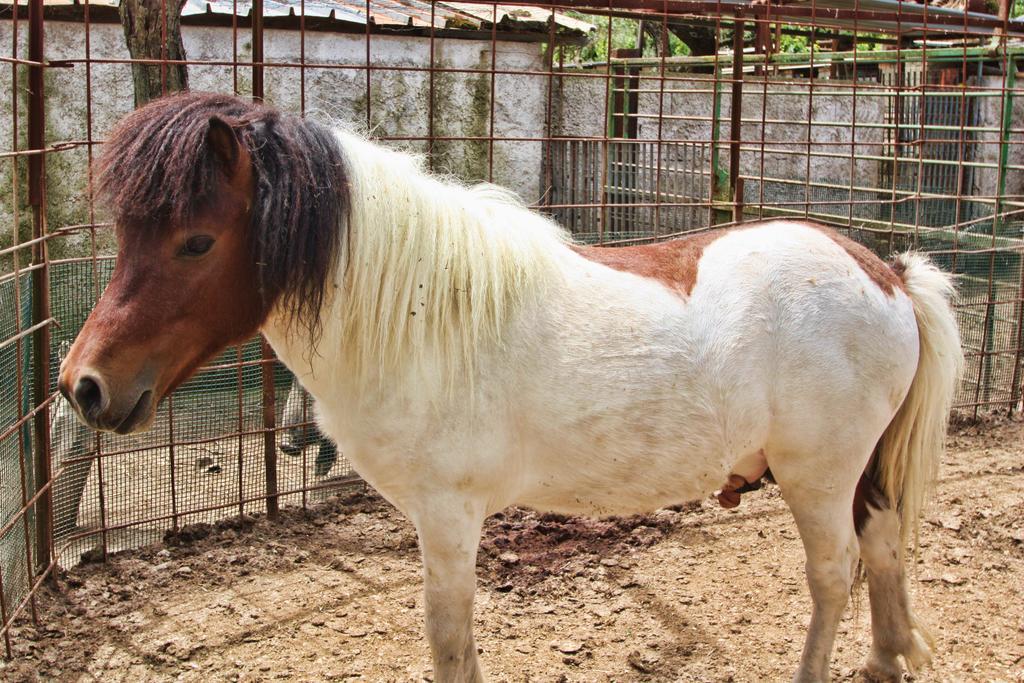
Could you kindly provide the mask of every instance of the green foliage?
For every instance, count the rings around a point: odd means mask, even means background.
[[[585,46],[560,46],[561,56],[565,63],[607,62],[610,50],[636,48],[638,36],[638,21],[619,17],[611,18],[610,31],[608,17],[569,11],[571,16],[592,24],[596,27]],[[794,35],[783,33],[780,39],[780,52],[793,54],[810,53],[810,38],[805,35]],[[691,54],[690,47],[670,30],[669,35],[669,56],[686,56]],[[861,51],[873,51],[889,49],[885,42],[867,42],[862,40],[867,37],[878,37],[881,41],[882,35],[859,32],[861,40],[856,48]],[[643,57],[657,57],[656,43],[648,33],[644,40]],[[728,49],[732,42],[732,32],[726,23],[722,28],[719,44],[722,49]],[[817,49],[825,49],[830,35],[829,31],[821,31]],[[1014,15],[1024,13],[1024,0],[1015,0]],[[786,26],[787,29],[800,30],[806,27]],[[748,42],[753,39],[752,33],[748,32]],[[848,31],[841,35],[853,36]]]
[[[806,36],[791,35],[783,33],[780,38],[780,52],[785,53],[803,53],[809,51],[809,42]]]
[[[609,44],[611,49],[633,49],[637,47],[638,21],[630,19],[617,17],[612,18],[609,32],[609,17],[597,15],[587,15],[570,10],[569,15],[592,24],[597,27],[591,34],[587,43],[582,46],[563,46],[559,48],[566,63],[604,62],[609,58]],[[689,47],[669,31],[668,44],[670,56],[690,55]],[[643,57],[657,57],[657,45],[649,34],[645,37]]]
[[[807,35],[791,35],[783,33],[780,40],[780,53],[810,53],[810,41]],[[874,34],[858,32],[857,37],[861,40],[857,44],[857,51],[875,51],[887,49],[891,47],[882,42],[866,42],[864,38],[882,38],[881,34]],[[826,32],[816,34],[816,49],[831,49],[826,47],[827,41],[831,39]],[[850,32],[843,32],[839,34],[849,38],[854,35]]]

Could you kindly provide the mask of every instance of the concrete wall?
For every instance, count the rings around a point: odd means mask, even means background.
[[[784,79],[769,82],[766,101],[763,84],[745,83],[742,100],[741,155],[741,174],[758,177],[762,176],[760,142],[765,141],[764,177],[803,181],[808,175],[808,155],[811,181],[849,185],[851,177],[850,155],[856,157],[852,170],[854,185],[874,186],[878,179],[878,162],[864,159],[865,155],[881,154],[882,129],[863,126],[884,122],[886,100],[876,97],[858,97],[855,128],[850,125],[853,120],[852,98],[830,94],[837,84],[810,93],[806,83]],[[660,129],[663,138],[706,142],[711,139],[714,81],[668,82],[661,109],[664,114]],[[721,84],[720,140],[729,140],[731,109],[731,84]],[[659,111],[659,93],[640,94],[640,113],[656,117]],[[646,117],[639,120],[639,137],[657,138],[658,119]],[[659,89],[656,79],[641,79],[641,89]],[[721,167],[728,171],[728,150],[722,148]]]
[[[1005,101],[1001,95],[977,98],[979,125],[998,129],[1002,122],[1008,130],[1008,166],[1024,167],[1024,133],[1020,124],[1024,119],[1024,91],[1014,90],[1010,120],[1003,123]],[[983,196],[995,197],[999,186],[998,164],[1001,152],[1000,135],[993,131],[977,133],[978,144],[976,161],[995,165],[997,168],[978,168],[974,174],[974,193]],[[1007,169],[1005,181],[1005,195],[1015,202],[1024,201],[1024,170]],[[983,88],[991,89],[993,93],[1000,93],[1005,84],[1002,76],[984,76],[978,85]]]
[[[891,164],[877,158],[885,156],[886,120],[891,97],[866,87],[859,90],[855,113],[852,98],[837,93],[853,86],[849,81],[818,82],[812,92],[806,79],[769,80],[767,99],[762,84],[747,80],[743,90],[741,174],[766,181],[763,203],[803,211],[805,180],[822,187],[810,187],[811,211],[846,218],[850,209],[847,186],[878,189],[853,193],[855,217],[888,221],[890,214],[888,203],[892,180],[883,173]],[[714,84],[709,74],[692,74],[687,81],[665,81],[663,98],[659,91],[659,80],[647,71],[641,77],[639,99],[638,138],[710,144]],[[602,71],[595,77],[572,74],[561,78],[562,101],[555,100],[555,135],[600,137],[605,133],[607,85]],[[973,160],[993,167],[975,169],[970,187],[965,187],[964,195],[995,196],[998,186],[999,135],[994,132],[977,133]],[[1011,126],[1005,196],[1009,202],[1024,202],[1024,172],[1011,167],[1024,165],[1024,135],[1019,126]],[[992,89],[993,96],[976,98],[977,126],[999,128],[1004,103],[1001,76],[986,76],[981,84]],[[944,199],[922,201],[919,218],[914,204],[907,202],[897,208],[896,220],[946,226],[953,215]],[[729,140],[731,84],[723,83],[722,88],[719,140]],[[991,212],[991,199],[971,202],[971,211],[962,213],[963,220]],[[1024,92],[1014,94],[1011,122],[1024,120]],[[762,199],[757,181],[747,181],[746,204],[753,207]],[[666,145],[661,151],[662,167],[683,163],[673,156],[680,148]],[[730,161],[726,142],[720,145],[720,168],[727,173]],[[917,174],[917,162],[902,165],[903,173]],[[762,138],[766,153],[759,152]],[[659,134],[658,112],[662,114]]]
[[[809,95],[806,82],[780,79],[769,83],[769,93],[765,104],[762,85],[750,82],[745,85],[742,98],[743,108],[741,171],[744,175],[762,176],[760,141],[765,140],[764,177],[802,181],[808,176],[808,128],[810,132],[810,176],[812,181],[848,185],[852,174],[855,185],[876,186],[880,163],[863,157],[882,154],[883,129],[865,126],[884,122],[886,102],[882,97],[860,96],[857,103],[855,136],[850,123],[853,119],[851,98],[829,94],[829,89],[822,88]],[[640,89],[639,102],[638,138],[709,143],[712,135],[713,80],[667,81],[661,95],[658,79],[644,75],[640,80]],[[606,85],[604,78],[568,76],[562,79],[563,100],[557,108],[556,134],[570,136],[599,136],[604,134]],[[731,110],[729,84],[722,84],[719,137],[728,141]],[[721,146],[721,168],[727,171],[729,163],[727,146]],[[693,74],[692,79],[711,79],[708,74]],[[667,151],[662,159],[671,162],[671,152]],[[851,170],[850,155],[856,158]]]
[[[368,98],[365,69],[306,68],[304,88],[305,108],[309,115],[366,131],[368,109],[370,134],[377,137],[427,137],[429,128],[429,75],[422,71],[372,71]],[[446,72],[434,74],[434,136],[487,136],[508,137],[540,138],[544,136],[547,84],[545,77],[497,74],[494,78],[494,115],[491,119],[491,73]],[[542,142],[496,142],[492,154],[487,141],[436,141],[433,149],[434,168],[470,182],[491,179],[518,192],[529,203],[541,195]],[[87,139],[87,69],[82,63],[71,68],[46,70],[47,142]],[[49,218],[51,228],[90,222],[86,196],[89,151],[83,148],[47,155]],[[114,123],[134,106],[129,66],[125,64],[93,64],[88,72],[91,82],[92,139],[101,141]],[[305,35],[306,63],[364,65],[366,45],[364,35],[310,32]],[[429,40],[413,37],[372,36],[371,64],[386,67],[426,67],[429,63]],[[461,69],[491,69],[492,59],[490,41],[435,40],[435,66]],[[232,57],[231,28],[185,26],[182,31],[189,60],[230,61]],[[268,66],[265,71],[265,96],[271,104],[297,113],[303,106],[303,85],[299,67]],[[85,35],[82,23],[47,21],[46,50],[48,60],[85,58]],[[10,244],[13,220],[12,174],[18,173],[23,205],[26,164],[0,160],[0,246]],[[542,70],[542,47],[537,44],[498,41],[494,62],[497,69],[537,71]],[[120,24],[93,24],[89,35],[92,59],[128,59]],[[236,72],[228,65],[190,65],[190,87],[196,90],[233,91]],[[299,63],[301,38],[296,31],[266,30],[265,58],[268,63]],[[90,249],[87,233],[51,242],[54,257],[88,254]],[[0,152],[13,150],[10,97],[0,100]],[[27,121],[25,110],[26,69],[19,68],[19,148],[24,150]],[[250,70],[243,66],[237,70],[238,89],[243,94],[251,92]],[[244,32],[239,32],[238,59],[250,59],[251,47]],[[425,153],[425,141],[394,141],[387,143]],[[11,92],[11,68],[0,69],[0,92]],[[11,46],[11,22],[0,24],[0,45]],[[99,234],[102,252],[113,247],[109,230]],[[22,56],[26,53],[27,25],[18,25]],[[29,222],[23,207],[19,219],[23,237]]]
[[[553,132],[554,136],[579,137],[599,137],[604,135],[606,130],[606,100],[608,96],[607,79],[601,76],[602,72],[596,71],[589,71],[581,73],[570,72],[556,79],[553,107]]]

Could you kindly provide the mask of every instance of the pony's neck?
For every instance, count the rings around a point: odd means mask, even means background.
[[[557,280],[561,255],[567,252],[564,233],[550,221],[520,206],[509,193],[490,186],[467,188],[425,173],[418,158],[388,149],[348,132],[337,132],[348,170],[350,207],[347,237],[336,275],[337,289],[329,282],[321,314],[322,334],[314,351],[305,350],[313,375],[326,373],[371,395],[375,390],[433,392],[439,398],[470,387],[477,357],[499,345],[509,321],[525,303],[536,301],[545,288]]]

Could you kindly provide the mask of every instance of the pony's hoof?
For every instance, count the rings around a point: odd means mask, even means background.
[[[894,659],[884,662],[873,656],[860,671],[863,680],[872,683],[899,683],[902,679],[902,669],[899,665],[898,661]]]

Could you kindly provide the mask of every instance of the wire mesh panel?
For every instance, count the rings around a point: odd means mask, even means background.
[[[267,481],[264,414],[265,392],[261,346],[257,340],[227,350],[179,388],[161,405],[152,429],[140,435],[93,434],[77,421],[64,398],[56,397],[51,433],[53,469],[56,473],[54,525],[57,557],[63,563],[74,563],[84,553],[95,555],[134,547],[160,538],[167,529],[203,522],[209,523],[228,515],[261,513],[267,511]],[[54,346],[60,350],[73,338],[92,306],[93,277],[103,289],[113,269],[113,258],[57,261],[51,264],[51,314],[62,323],[54,335]],[[325,471],[315,472],[315,454],[304,450],[278,463],[276,482],[281,504],[303,504],[323,496],[322,491],[350,477],[351,471],[342,457]],[[271,361],[274,404],[283,408],[294,383],[291,376],[279,363]],[[282,423],[287,429],[312,424],[312,415],[308,408],[297,417]]]
[[[389,145],[424,155],[429,168],[469,183],[487,181],[506,186],[583,241],[610,245],[658,240],[756,219],[785,218],[826,222],[884,256],[912,247],[929,252],[941,266],[959,275],[958,314],[968,366],[955,401],[959,410],[1020,409],[1022,383],[1024,208],[1023,98],[1016,82],[1024,29],[1017,20],[925,4],[830,0],[793,3],[682,0],[533,3],[251,1],[165,2],[154,22],[157,51],[141,55],[120,24],[117,1],[0,0],[0,91],[10,93],[0,114],[0,565],[0,629],[10,653],[10,624],[34,612],[33,589],[56,567],[150,542],[172,529],[240,514],[272,513],[277,505],[307,505],[352,476],[342,455],[314,429],[312,403],[258,339],[224,352],[162,403],[151,431],[137,436],[96,435],[82,427],[55,388],[58,363],[112,274],[116,243],[114,231],[91,192],[93,162],[114,122],[133,109],[146,82],[159,95],[187,81],[190,89],[233,93],[266,101],[284,111],[363,131]]]
[[[955,401],[959,409],[1021,407],[1021,231],[1020,100],[1016,79],[1020,40],[997,37],[1019,31],[1015,22],[905,3],[893,11],[861,3],[858,11],[825,3],[788,7],[673,3],[636,15],[590,8],[602,26],[604,50],[591,50],[591,60],[558,55],[556,138],[550,142],[552,214],[581,240],[631,243],[759,218],[811,219],[831,224],[886,257],[910,247],[924,251],[960,278],[958,313],[969,367]],[[682,36],[691,41],[680,48],[671,43]]]

